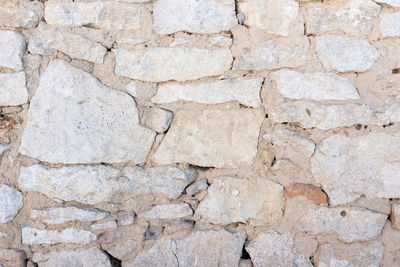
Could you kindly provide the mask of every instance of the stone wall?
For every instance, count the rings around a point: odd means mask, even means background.
[[[0,0],[0,266],[86,266],[361,266],[400,266],[400,0],[65,0]]]

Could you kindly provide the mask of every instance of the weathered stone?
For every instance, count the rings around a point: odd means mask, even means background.
[[[45,19],[47,23],[52,25],[73,26],[89,26],[111,30],[113,31],[118,30],[134,30],[140,28],[140,17],[142,9],[136,5],[113,2],[107,2],[98,1],[94,2],[66,2],[62,3],[58,2],[45,2]]]
[[[95,223],[91,225],[91,229],[96,230],[113,229],[117,228],[117,224],[115,220],[110,220],[112,221],[108,221]]]
[[[201,201],[199,206],[196,210],[196,214],[201,216],[202,220],[215,224],[228,224],[237,222],[248,223],[258,226],[263,225],[272,225],[277,223],[283,215],[283,187],[276,183],[265,179],[258,178],[249,180],[245,178],[225,177],[221,177],[214,180],[208,190],[208,194],[205,199]]]
[[[8,233],[4,232],[0,232],[0,238],[7,238],[9,236]]]
[[[296,224],[297,230],[308,232],[308,234],[317,235],[321,234],[328,235],[337,235],[339,239],[345,242],[366,241],[372,239],[381,233],[383,227],[387,218],[387,214],[376,213],[365,209],[353,208],[330,208],[322,207],[320,208],[310,208],[307,213],[299,219],[297,225]]]
[[[233,66],[233,69],[242,70],[269,70],[281,68],[294,68],[306,65],[309,55],[310,45],[308,39],[305,37],[301,37],[297,38],[281,38],[275,39],[259,44],[258,44],[251,48],[235,59]]]
[[[126,256],[133,253],[135,249],[137,246],[135,241],[133,240],[123,240],[125,241],[121,241],[112,246],[108,248],[107,247],[107,252],[117,259],[122,259]]]
[[[65,201],[76,201],[87,204],[96,204],[105,201],[111,201],[117,197],[119,193],[128,192],[132,195],[153,194],[161,194],[174,199],[179,197],[184,190],[186,186],[196,178],[194,174],[190,169],[184,170],[174,167],[169,167],[165,168],[161,167],[148,168],[134,167],[126,167],[122,170],[108,166],[76,166],[57,168],[48,168],[42,165],[33,165],[29,167],[21,167],[19,181],[19,185],[22,190],[29,191],[38,191],[55,200],[60,202]]]
[[[207,1],[185,0],[159,0],[154,3],[153,12],[153,26],[156,32],[163,34],[171,34],[180,31],[205,34],[206,33],[217,33],[221,31],[228,31],[237,24],[235,9],[235,0],[211,0]]]
[[[61,224],[73,221],[94,221],[103,219],[107,217],[110,213],[102,210],[91,208],[69,206],[71,207],[57,207],[42,209],[35,209],[31,210],[30,217],[32,220],[39,221],[43,222],[47,224]]]
[[[194,213],[188,204],[183,202],[179,202],[181,203],[160,204],[155,206],[151,209],[143,213],[142,216],[146,219],[177,219],[185,217],[190,216]]]
[[[400,0],[374,0],[375,2],[382,3],[390,5],[394,7],[400,7]]]
[[[144,239],[146,240],[155,239],[161,235],[163,231],[163,227],[155,225],[151,225],[145,232],[144,235]]]
[[[48,26],[44,23],[41,23],[37,29],[30,35],[28,47],[30,53],[44,55],[50,55],[57,51],[64,53],[72,58],[80,59],[101,64],[106,53],[107,49],[100,44],[81,35],[71,33],[58,28]]]
[[[4,27],[21,28],[29,28],[33,27],[37,24],[39,20],[39,16],[35,9],[32,5],[42,5],[37,2],[30,2],[14,1],[15,5],[7,6],[0,5],[0,26]]]
[[[351,0],[346,2],[342,5],[331,5],[323,3],[317,3],[306,6],[306,29],[308,34],[314,34],[337,31],[339,32],[343,32],[350,35],[366,35],[370,33],[375,19],[378,17],[381,7],[371,0]]]
[[[195,182],[186,188],[186,194],[190,195],[194,195],[198,193],[207,189],[208,187],[207,179],[202,179],[200,180]]]
[[[325,193],[319,188],[315,186],[307,184],[296,184],[289,186],[285,187],[285,194],[287,198],[293,198],[297,196],[302,196],[317,205],[322,203],[326,203],[327,201],[327,197]]]
[[[392,223],[392,228],[397,229],[395,230],[400,230],[400,205],[398,204],[393,204],[390,218]]]
[[[265,232],[261,232],[258,236],[247,245],[246,244],[246,248],[255,267],[270,266],[313,266],[309,259],[303,255],[297,252],[296,248],[294,246],[294,242],[293,237],[289,234],[280,234],[274,231],[270,230]]]
[[[363,136],[355,137],[347,137],[340,135],[334,135],[324,139],[311,160],[312,168],[312,173],[316,180],[328,194],[331,204],[336,205],[348,203],[362,196],[369,198],[400,198],[400,182],[398,178],[400,171],[399,159],[400,148],[398,144],[400,141],[400,134],[391,135],[381,132],[379,133],[370,133]]]
[[[24,227],[22,230],[22,242],[24,245],[41,244],[47,244],[49,245],[61,243],[66,243],[87,244],[92,241],[97,239],[96,235],[88,231],[84,230],[77,230],[74,228],[67,228],[61,231],[55,230],[42,230],[28,227]]]
[[[0,224],[8,222],[12,220],[23,206],[23,198],[22,193],[18,191],[12,187],[5,184],[0,184]]]
[[[237,101],[243,105],[256,108],[261,105],[260,92],[263,78],[255,77],[251,77],[247,78],[231,79],[209,82],[198,82],[182,84],[180,83],[167,83],[159,85],[156,95],[151,100],[155,103],[170,103],[183,100],[184,101],[191,101],[208,104],[214,104],[223,103],[231,101]]]
[[[260,29],[265,30],[271,34],[275,34],[285,36],[289,35],[291,25],[297,17],[299,10],[299,4],[294,0],[244,0],[239,2],[239,11],[244,13],[245,17],[244,24],[250,27],[256,27]]]
[[[123,226],[132,224],[135,220],[136,216],[134,212],[128,211],[118,211],[116,214],[117,219],[117,223],[119,226]]]
[[[104,252],[97,248],[94,247],[89,249],[84,249],[80,248],[73,250],[56,251],[52,251],[46,254],[40,253],[33,253],[33,261],[39,264],[40,267],[68,266],[87,266],[106,267],[110,267],[112,266],[107,255]]]
[[[9,145],[4,145],[0,144],[0,156],[2,156],[2,155],[9,147]]]
[[[383,256],[383,247],[381,242],[373,241],[369,243],[363,243],[345,244],[339,243],[329,244],[325,244],[320,247],[318,252],[315,257],[317,266],[373,266],[377,267],[380,266],[380,263]]]
[[[77,163],[97,163],[106,162],[111,163],[133,161],[137,163],[144,163],[151,148],[155,135],[152,130],[142,127],[139,123],[138,112],[135,102],[128,94],[107,88],[90,74],[72,66],[61,60],[53,60],[42,75],[39,85],[31,101],[28,117],[28,122],[24,132],[19,150],[22,154],[47,162],[68,164]]]
[[[19,72],[17,73],[0,73],[0,106],[16,106],[28,103],[28,92],[26,87],[25,72]]]
[[[325,69],[328,71],[334,70],[342,72],[347,72],[351,71],[358,72],[364,72],[372,68],[373,65],[380,55],[380,52],[366,40],[356,40],[341,36],[331,35],[317,37],[316,48],[317,53]]]
[[[3,67],[19,71],[23,70],[23,66],[22,57],[24,55],[25,51],[26,44],[23,35],[17,32],[11,31],[0,31],[0,67]]]
[[[387,37],[399,37],[400,35],[400,12],[394,12],[396,13],[391,13],[383,14],[381,19],[380,26],[381,33],[382,37],[386,38]]]
[[[181,220],[177,221],[173,221],[169,222],[164,225],[164,233],[167,234],[172,234],[177,232],[179,233],[186,232],[184,231],[189,232],[192,230],[194,222],[193,220]]]
[[[21,267],[25,266],[26,254],[24,251],[20,250],[4,248],[0,248],[0,265],[4,265],[6,267]]]
[[[183,47],[173,48],[160,47],[156,48],[149,48],[142,50],[131,51],[124,49],[113,49],[116,59],[115,73],[121,76],[146,81],[158,82],[172,80],[182,81],[195,80],[203,77],[219,75],[230,69],[233,58],[229,49],[204,49]]]
[[[124,262],[124,266],[128,267],[139,266],[227,266],[237,266],[239,262],[245,238],[245,233],[232,233],[225,230],[211,230],[207,231],[196,231],[187,236],[183,239],[172,239],[169,237],[164,237],[156,241],[154,245],[149,249],[139,253],[133,261],[129,262]]]
[[[144,114],[142,120],[144,125],[150,128],[159,133],[162,133],[166,131],[169,127],[172,120],[173,113],[169,111],[160,108],[152,107],[153,108],[146,109],[144,110]]]
[[[350,100],[359,99],[360,97],[356,89],[353,85],[348,82],[347,79],[332,73],[325,73],[319,72],[309,73],[305,73],[289,70],[280,70],[270,74],[271,79],[276,82],[276,89],[281,95],[287,98],[299,100],[304,100],[304,99],[317,101],[324,100]]]
[[[259,110],[244,109],[234,110],[218,110],[208,109],[203,111],[194,111],[182,110],[177,112],[169,130],[153,157],[154,162],[161,165],[165,165],[180,162],[184,162],[200,166],[209,167],[213,166],[218,168],[229,167],[235,168],[242,164],[252,164],[253,160],[257,153],[257,146],[260,128],[264,117],[263,113]],[[214,125],[218,125],[217,129]]]

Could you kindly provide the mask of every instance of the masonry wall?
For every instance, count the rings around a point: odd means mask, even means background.
[[[107,0],[50,0],[46,1],[0,0],[0,266],[262,266],[400,266],[400,0]]]

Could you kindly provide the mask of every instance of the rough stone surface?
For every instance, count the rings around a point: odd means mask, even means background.
[[[25,266],[26,254],[24,251],[14,249],[0,248],[0,265],[4,265],[6,267],[20,267]]]
[[[116,59],[115,73],[121,76],[146,81],[158,82],[172,80],[182,81],[195,80],[203,77],[219,75],[226,71],[230,68],[233,59],[229,49],[205,49],[182,47],[174,48],[159,47],[157,48],[149,48],[141,50],[131,51],[124,49],[113,49]]]
[[[373,0],[378,3],[382,3],[395,7],[400,7],[400,0]]]
[[[378,133],[371,133],[363,136],[353,137],[347,137],[340,135],[334,135],[324,139],[311,160],[312,168],[312,173],[316,180],[328,194],[331,204],[336,205],[348,203],[362,196],[369,198],[399,198],[400,184],[398,177],[400,170],[400,166],[398,160],[400,148],[398,144],[400,140],[400,134],[391,135],[383,132]]]
[[[98,230],[111,229],[115,229],[117,228],[117,224],[115,220],[111,220],[111,221],[100,222],[92,224],[91,227],[92,230]]]
[[[169,34],[181,31],[196,33],[217,33],[223,31],[229,31],[237,22],[235,15],[235,0],[211,0],[207,1],[185,0],[159,0],[155,2],[153,12],[153,26],[156,32],[163,34]]]
[[[368,41],[359,39],[351,39],[346,37],[334,35],[328,35],[324,36],[316,37],[316,51],[321,61],[324,66],[325,70],[329,71],[333,70],[341,72],[347,72],[351,71],[358,72],[365,72],[371,68],[380,55],[380,52],[372,45]]]
[[[253,263],[254,267],[271,266],[309,266],[309,267],[313,266],[309,259],[303,255],[298,252],[294,246],[294,241],[293,237],[289,234],[284,234],[282,235],[274,231],[271,230],[261,233],[245,247],[246,251],[248,252]]]
[[[392,228],[397,229],[395,230],[400,230],[400,205],[398,204],[394,204],[392,205],[391,216],[390,218],[392,223]]]
[[[394,12],[396,13],[383,14],[381,19],[380,26],[381,33],[383,38],[390,37],[399,37],[400,35],[400,12]]]
[[[208,194],[205,199],[200,202],[200,204],[196,210],[196,214],[200,216],[202,220],[215,224],[228,224],[238,222],[244,223],[248,222],[252,225],[272,225],[277,223],[283,215],[283,189],[280,185],[268,180],[260,178],[256,180],[252,179],[229,177],[221,177],[214,180],[210,187],[207,189]]]
[[[19,72],[17,73],[0,73],[0,106],[16,106],[28,103],[28,92],[26,86],[25,72]]]
[[[104,219],[111,213],[96,209],[80,207],[71,206],[69,207],[60,207],[40,209],[33,209],[30,214],[31,219],[36,221],[40,221],[49,224],[62,224],[73,221],[94,221]]]
[[[68,164],[77,163],[126,162],[144,163],[153,143],[155,133],[139,124],[138,112],[134,100],[127,94],[107,88],[91,75],[70,65],[63,60],[56,60],[51,62],[42,76],[37,90],[31,101],[28,117],[28,123],[25,129],[19,150],[22,154],[47,162]],[[60,116],[64,120],[59,120]]]
[[[260,111],[247,109],[233,110],[213,110],[210,109],[202,111],[180,111],[176,113],[170,129],[152,159],[158,164],[164,165],[179,162],[184,162],[199,166],[220,168],[225,167],[236,167],[241,164],[250,164],[257,153],[257,145],[261,123],[262,123],[263,115]],[[220,125],[216,130],[215,125]]]
[[[21,193],[12,187],[8,185],[4,184],[0,184],[0,224],[8,222],[12,220],[16,215],[23,205],[23,197]]]
[[[0,26],[4,27],[21,28],[29,28],[35,26],[39,20],[39,16],[34,8],[30,4],[32,3],[23,2],[19,2],[18,5],[9,5],[11,6],[3,5],[0,6]],[[33,5],[38,4],[34,2]]]
[[[11,31],[0,31],[0,67],[5,67],[17,71],[23,70],[23,66],[22,57],[24,55],[26,46],[25,41],[23,35],[17,32]]]
[[[307,213],[298,220],[297,229],[301,231],[305,231],[311,234],[319,235],[323,234],[330,235],[336,235],[341,240],[345,242],[365,241],[373,239],[379,234],[380,234],[387,218],[387,214],[376,213],[365,209],[351,208],[330,208],[323,207],[319,208],[310,208]]]
[[[185,84],[175,83],[168,83],[162,84],[158,87],[157,94],[152,98],[152,102],[161,104],[166,103],[170,103],[178,101],[190,101],[208,104],[214,104],[223,103],[231,101],[237,101],[243,105],[258,108],[261,104],[260,91],[263,80],[263,78],[255,77],[248,78],[230,79],[211,82],[198,82]]]
[[[148,211],[145,212],[141,215],[146,219],[176,219],[183,218],[189,216],[190,216],[194,213],[190,207],[187,203],[180,202],[180,203],[163,204],[157,205],[152,208]]]
[[[124,241],[118,242],[118,243],[111,247],[107,249],[107,252],[117,259],[122,259],[126,256],[134,252],[137,246],[136,242],[133,240],[126,240]]]
[[[144,114],[142,120],[144,125],[150,128],[159,133],[162,133],[166,131],[169,127],[171,123],[173,115],[173,113],[169,111],[159,108],[151,108],[146,110],[145,109]]]
[[[48,245],[62,243],[89,244],[92,241],[97,239],[96,235],[88,231],[84,230],[78,230],[74,228],[67,228],[63,230],[59,231],[55,230],[41,230],[33,228],[28,227],[24,227],[22,230],[22,243],[26,245],[41,244],[46,244]]]
[[[317,205],[322,203],[326,203],[327,201],[327,195],[319,188],[312,185],[306,184],[293,184],[295,185],[287,186],[285,188],[285,194],[287,198],[293,198],[298,196],[302,196]]]
[[[186,193],[189,195],[194,195],[198,193],[207,189],[208,188],[208,184],[207,179],[202,179],[200,180],[195,182],[186,188]]]
[[[123,226],[132,224],[135,220],[135,218],[136,216],[134,212],[128,211],[118,211],[116,214],[117,219],[117,223],[119,226]]]

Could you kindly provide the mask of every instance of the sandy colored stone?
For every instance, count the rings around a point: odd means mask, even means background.
[[[331,5],[323,3],[317,3],[306,6],[306,29],[308,34],[316,34],[336,31],[351,35],[366,35],[370,33],[374,22],[380,13],[381,7],[372,0],[350,0],[348,1],[344,1],[343,4],[335,5]]]
[[[47,23],[51,25],[72,26],[89,26],[107,29],[112,31],[119,30],[132,30],[139,29],[141,25],[140,22],[140,17],[143,10],[137,5],[114,2],[104,2],[100,1],[90,2],[51,2],[49,1],[45,3],[45,19]]]
[[[64,53],[72,58],[80,59],[101,64],[106,53],[107,49],[100,44],[81,35],[71,33],[65,30],[58,28],[49,26],[42,22],[29,38],[28,51],[34,54],[46,55],[50,55],[57,51]]]
[[[255,77],[230,79],[209,82],[179,83],[165,83],[158,86],[157,94],[152,98],[152,102],[161,104],[166,103],[170,103],[180,101],[190,101],[208,104],[214,104],[223,103],[231,101],[237,101],[243,105],[256,108],[261,105],[260,92],[263,81],[263,78]]]
[[[70,250],[52,251],[48,253],[33,253],[33,261],[39,264],[40,267],[69,266],[87,266],[106,267],[110,267],[112,266],[107,255],[104,252],[97,248],[93,247],[88,249],[79,248],[74,250]]]
[[[42,4],[37,2],[32,2],[14,1],[14,4],[9,6],[5,5],[0,5],[0,26],[4,27],[21,28],[29,28],[33,27],[37,24],[39,20],[38,7]]]
[[[233,65],[233,69],[240,70],[269,70],[283,68],[293,68],[305,66],[309,57],[309,53],[310,45],[308,39],[305,37],[298,37],[296,38],[279,38],[270,40],[262,43],[256,44],[252,47],[246,50],[243,54],[236,58]]]
[[[381,17],[380,28],[382,37],[386,38],[389,37],[399,37],[400,35],[400,12],[395,12],[393,13],[387,13],[382,15]]]
[[[400,166],[398,162],[400,147],[399,148],[400,134],[391,135],[383,132],[379,133],[370,133],[362,136],[354,137],[347,137],[340,135],[334,135],[324,139],[311,160],[312,168],[312,173],[316,180],[328,194],[331,204],[336,205],[348,203],[362,196],[369,198],[400,198],[400,182],[398,178],[400,171]]]
[[[400,0],[373,0],[378,3],[382,3],[395,7],[400,7]]]
[[[159,133],[162,133],[166,131],[169,127],[171,123],[173,115],[173,113],[167,110],[159,108],[153,107],[152,108],[146,109],[145,108],[142,120],[142,121],[145,126]]]
[[[305,73],[289,70],[280,70],[270,74],[271,79],[276,82],[276,90],[284,97],[299,100],[313,100],[317,101],[328,100],[350,100],[359,99],[360,97],[355,87],[347,81],[347,79],[338,75],[331,73],[313,72],[315,73]]]
[[[157,164],[164,165],[181,162],[185,162],[195,165],[206,167],[218,167],[216,168],[230,167],[235,168],[242,164],[251,164],[257,153],[257,146],[260,128],[264,115],[260,110],[243,109],[235,110],[226,110],[209,109],[202,111],[187,111],[183,110],[175,113],[174,119],[168,132],[153,157],[153,161]],[[218,125],[217,129],[214,125]]]
[[[73,221],[94,221],[103,219],[107,217],[110,213],[102,210],[91,208],[72,206],[67,207],[56,207],[40,209],[32,209],[29,217],[33,220],[43,222],[47,224],[62,224]]]
[[[291,25],[297,17],[299,12],[299,4],[294,0],[241,0],[238,5],[239,11],[244,13],[245,18],[244,23],[247,26],[252,27],[256,27],[260,29],[265,30],[271,34],[275,34],[283,36],[288,36],[290,31],[290,27]]]
[[[136,242],[133,240],[126,240],[118,242],[113,246],[112,246],[109,248],[107,248],[107,252],[117,259],[123,259],[124,257],[129,255],[133,253],[135,250],[137,246]]]
[[[263,178],[253,179],[230,177],[226,176],[215,179],[208,189],[208,195],[200,202],[195,214],[201,216],[201,220],[211,223],[224,225],[238,222],[249,223],[256,226],[276,224],[281,218],[283,213],[283,188],[278,184]]]
[[[16,106],[28,103],[28,91],[26,87],[26,81],[24,72],[20,72],[16,73],[0,73],[0,106]]]
[[[39,85],[31,101],[28,116],[28,122],[24,132],[19,150],[24,155],[48,162],[68,164],[77,163],[100,163],[104,162],[111,163],[132,161],[136,163],[144,163],[151,148],[155,135],[152,130],[142,127],[139,123],[138,112],[135,101],[128,94],[107,88],[90,74],[72,66],[63,60],[53,60],[42,75]]]
[[[238,233],[232,233],[225,230],[210,230],[208,231],[193,231],[188,236],[183,239],[173,239],[166,236],[156,241],[154,245],[150,249],[140,252],[133,261],[123,263],[125,267],[142,266],[229,266],[238,266],[245,238],[245,234],[240,232]]]
[[[206,34],[207,33],[217,33],[223,31],[228,31],[238,23],[235,14],[235,0],[211,0],[207,1],[187,0],[159,0],[154,3],[153,12],[153,26],[156,32],[162,34],[170,34],[181,31]]]
[[[0,248],[0,265],[2,265],[5,267],[23,267],[25,266],[26,254],[24,251],[10,248]]]
[[[10,221],[14,218],[22,207],[23,205],[23,198],[22,193],[10,186],[5,184],[0,184],[0,224],[9,222]]]
[[[254,266],[254,267],[273,266],[300,266],[304,267],[309,266],[309,267],[313,266],[309,259],[303,255],[298,252],[294,246],[294,240],[291,234],[280,234],[272,230],[259,233],[256,238],[246,245],[245,249],[249,254]]]
[[[161,220],[170,219],[179,219],[184,217],[191,216],[193,213],[192,209],[190,208],[189,204],[182,202],[178,202],[180,203],[175,203],[163,204],[157,205],[142,214],[142,216],[146,219],[163,219]]]
[[[87,244],[92,241],[97,239],[96,235],[88,231],[84,230],[78,230],[74,228],[66,228],[60,231],[56,230],[42,230],[28,227],[24,227],[22,230],[22,244],[26,245],[41,244],[51,245],[53,244],[64,243]]]
[[[172,80],[182,81],[195,80],[203,77],[219,75],[230,69],[233,58],[229,49],[204,49],[184,47],[171,48],[161,47],[149,48],[141,50],[130,51],[122,48],[112,50],[116,58],[116,62],[115,73],[121,76],[146,81],[158,82]]]
[[[398,230],[400,230],[400,204],[392,204],[391,214],[390,219],[392,223],[392,228]]]
[[[307,184],[292,184],[294,185],[286,186],[285,189],[285,194],[287,198],[293,198],[297,196],[302,196],[317,205],[322,203],[326,203],[327,201],[327,197],[325,193],[319,188],[315,186]]]
[[[357,72],[364,72],[372,68],[375,62],[380,57],[380,52],[372,45],[368,41],[359,39],[349,39],[351,38],[335,35],[327,35],[323,36],[316,37],[316,51],[326,71],[331,71],[333,70],[341,72],[348,72],[352,71]]]
[[[0,67],[5,67],[17,71],[23,70],[23,66],[22,57],[25,52],[25,46],[26,48],[25,40],[22,34],[17,32],[12,31],[0,30]]]
[[[315,259],[317,266],[367,266],[376,267],[381,266],[380,263],[383,256],[383,246],[381,242],[373,241],[369,243],[361,243],[345,244],[339,243],[327,244],[323,244],[319,249]]]
[[[373,239],[380,234],[387,218],[387,214],[376,213],[365,209],[344,207],[340,208],[330,208],[323,207],[319,208],[310,208],[305,215],[300,218],[296,226],[297,230],[306,232],[312,235],[336,235],[342,241],[349,243],[357,241],[365,241]]]

